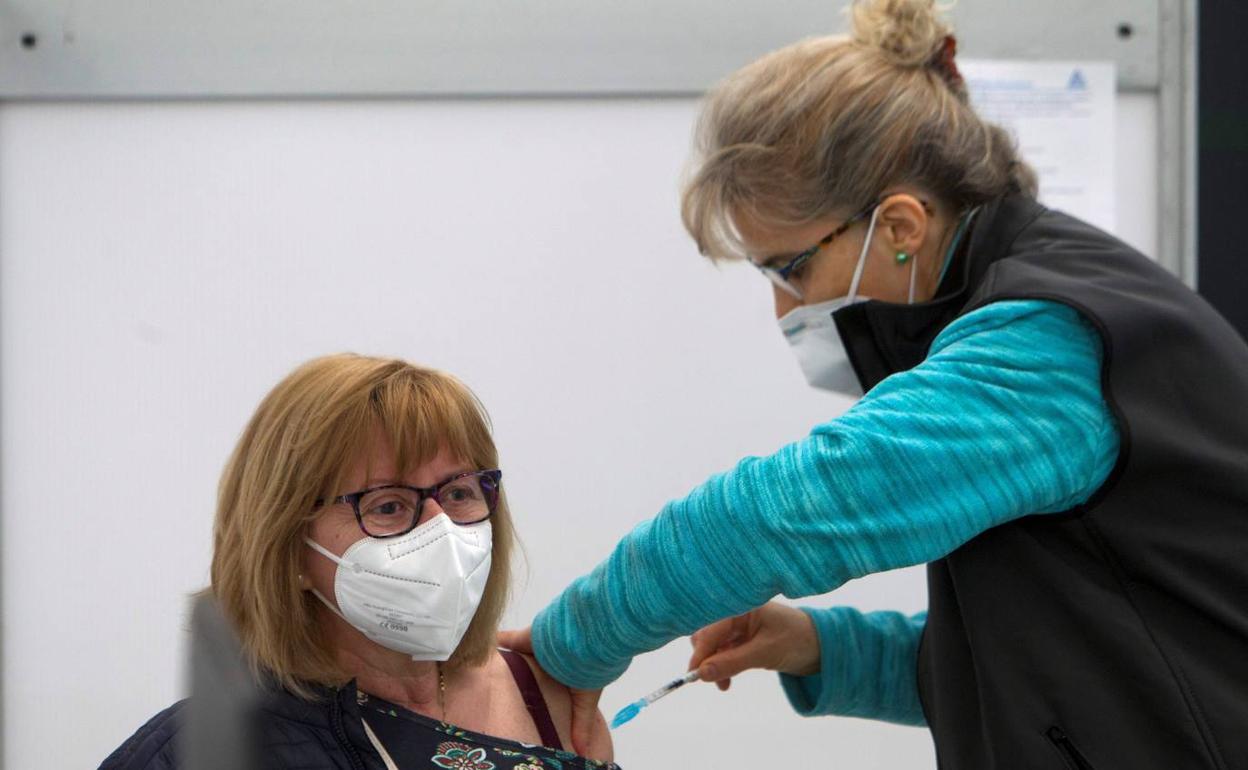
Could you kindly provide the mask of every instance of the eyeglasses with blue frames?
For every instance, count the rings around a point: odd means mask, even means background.
[[[497,506],[502,472],[498,468],[457,474],[434,486],[425,488],[393,484],[381,485],[339,496],[330,500],[317,500],[315,506],[319,508],[327,504],[350,504],[360,527],[366,535],[376,538],[396,537],[412,531],[417,525],[424,502],[433,499],[455,524],[465,526],[486,521],[495,511]]]
[[[775,263],[779,262],[785,258],[778,256],[765,259],[760,262],[751,261],[772,283],[798,300],[803,300],[803,295],[800,289],[791,282],[790,276],[801,268],[822,249],[857,223],[870,215],[879,203],[877,199],[853,215],[811,247],[788,259],[784,264],[777,267]]]

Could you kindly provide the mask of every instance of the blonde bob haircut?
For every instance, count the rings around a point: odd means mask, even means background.
[[[257,674],[309,699],[315,685],[340,686],[350,678],[339,666],[317,620],[319,600],[301,588],[299,578],[307,548],[304,539],[317,500],[350,491],[342,489],[348,469],[366,450],[377,429],[384,431],[395,449],[397,467],[406,474],[434,458],[441,449],[479,469],[498,468],[498,459],[484,407],[467,387],[450,375],[397,360],[346,354],[316,358],[297,368],[272,389],[251,418],[225,468],[219,488],[211,569],[211,591],[238,633],[245,652]],[[494,647],[497,630],[508,596],[514,535],[505,497],[501,495],[492,519],[493,541],[492,566],[480,607],[447,666],[472,666],[485,662]]]
[[[1036,195],[1036,174],[1018,158],[1012,140],[1003,129],[981,119],[970,106],[965,86],[954,62],[956,43],[932,0],[856,0],[848,9],[852,22],[851,35],[810,38],[763,56],[725,79],[708,94],[698,124],[682,197],[682,219],[702,253],[716,260],[748,256],[734,221],[741,217],[775,227],[800,226],[834,214],[847,215],[868,205],[891,186],[907,182],[929,192],[956,214],[1007,192]]]

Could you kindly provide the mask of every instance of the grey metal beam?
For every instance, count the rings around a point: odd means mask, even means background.
[[[829,0],[781,0],[723,3],[712,0],[632,0],[625,2],[470,0],[263,0],[0,0],[0,99],[310,97],[371,96],[695,94],[756,56],[800,38],[842,29],[837,3]],[[1115,60],[1122,89],[1153,90],[1159,86],[1159,0],[961,0],[952,11],[964,55],[980,58]]]

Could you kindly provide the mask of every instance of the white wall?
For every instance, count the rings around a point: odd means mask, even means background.
[[[3,592],[4,767],[93,767],[145,719],[181,695],[186,595],[206,583],[215,482],[227,454],[258,399],[290,368],[310,356],[341,350],[400,356],[455,372],[477,390],[493,416],[509,493],[529,557],[530,576],[509,616],[521,625],[572,578],[590,569],[628,528],[743,454],[770,452],[847,405],[806,388],[772,320],[768,286],[747,267],[714,268],[697,256],[677,220],[677,185],[696,105],[686,100],[505,101],[434,102],[6,104],[0,110],[0,588]],[[926,731],[853,720],[801,720],[790,713],[771,675],[743,676],[727,696],[702,685],[677,694],[616,734],[618,760],[627,768],[787,766],[934,767]],[[908,570],[854,582],[823,602],[915,611],[925,604],[920,570]],[[679,641],[640,660],[602,700],[608,713],[685,669],[687,642]],[[1129,241],[1148,246],[1154,217],[1126,212],[1118,220]]]

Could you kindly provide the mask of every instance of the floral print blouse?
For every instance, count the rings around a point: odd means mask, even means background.
[[[617,764],[598,762],[567,751],[519,742],[464,730],[454,725],[429,718],[374,696],[358,691],[357,700],[366,723],[401,770],[589,770],[620,770]]]

